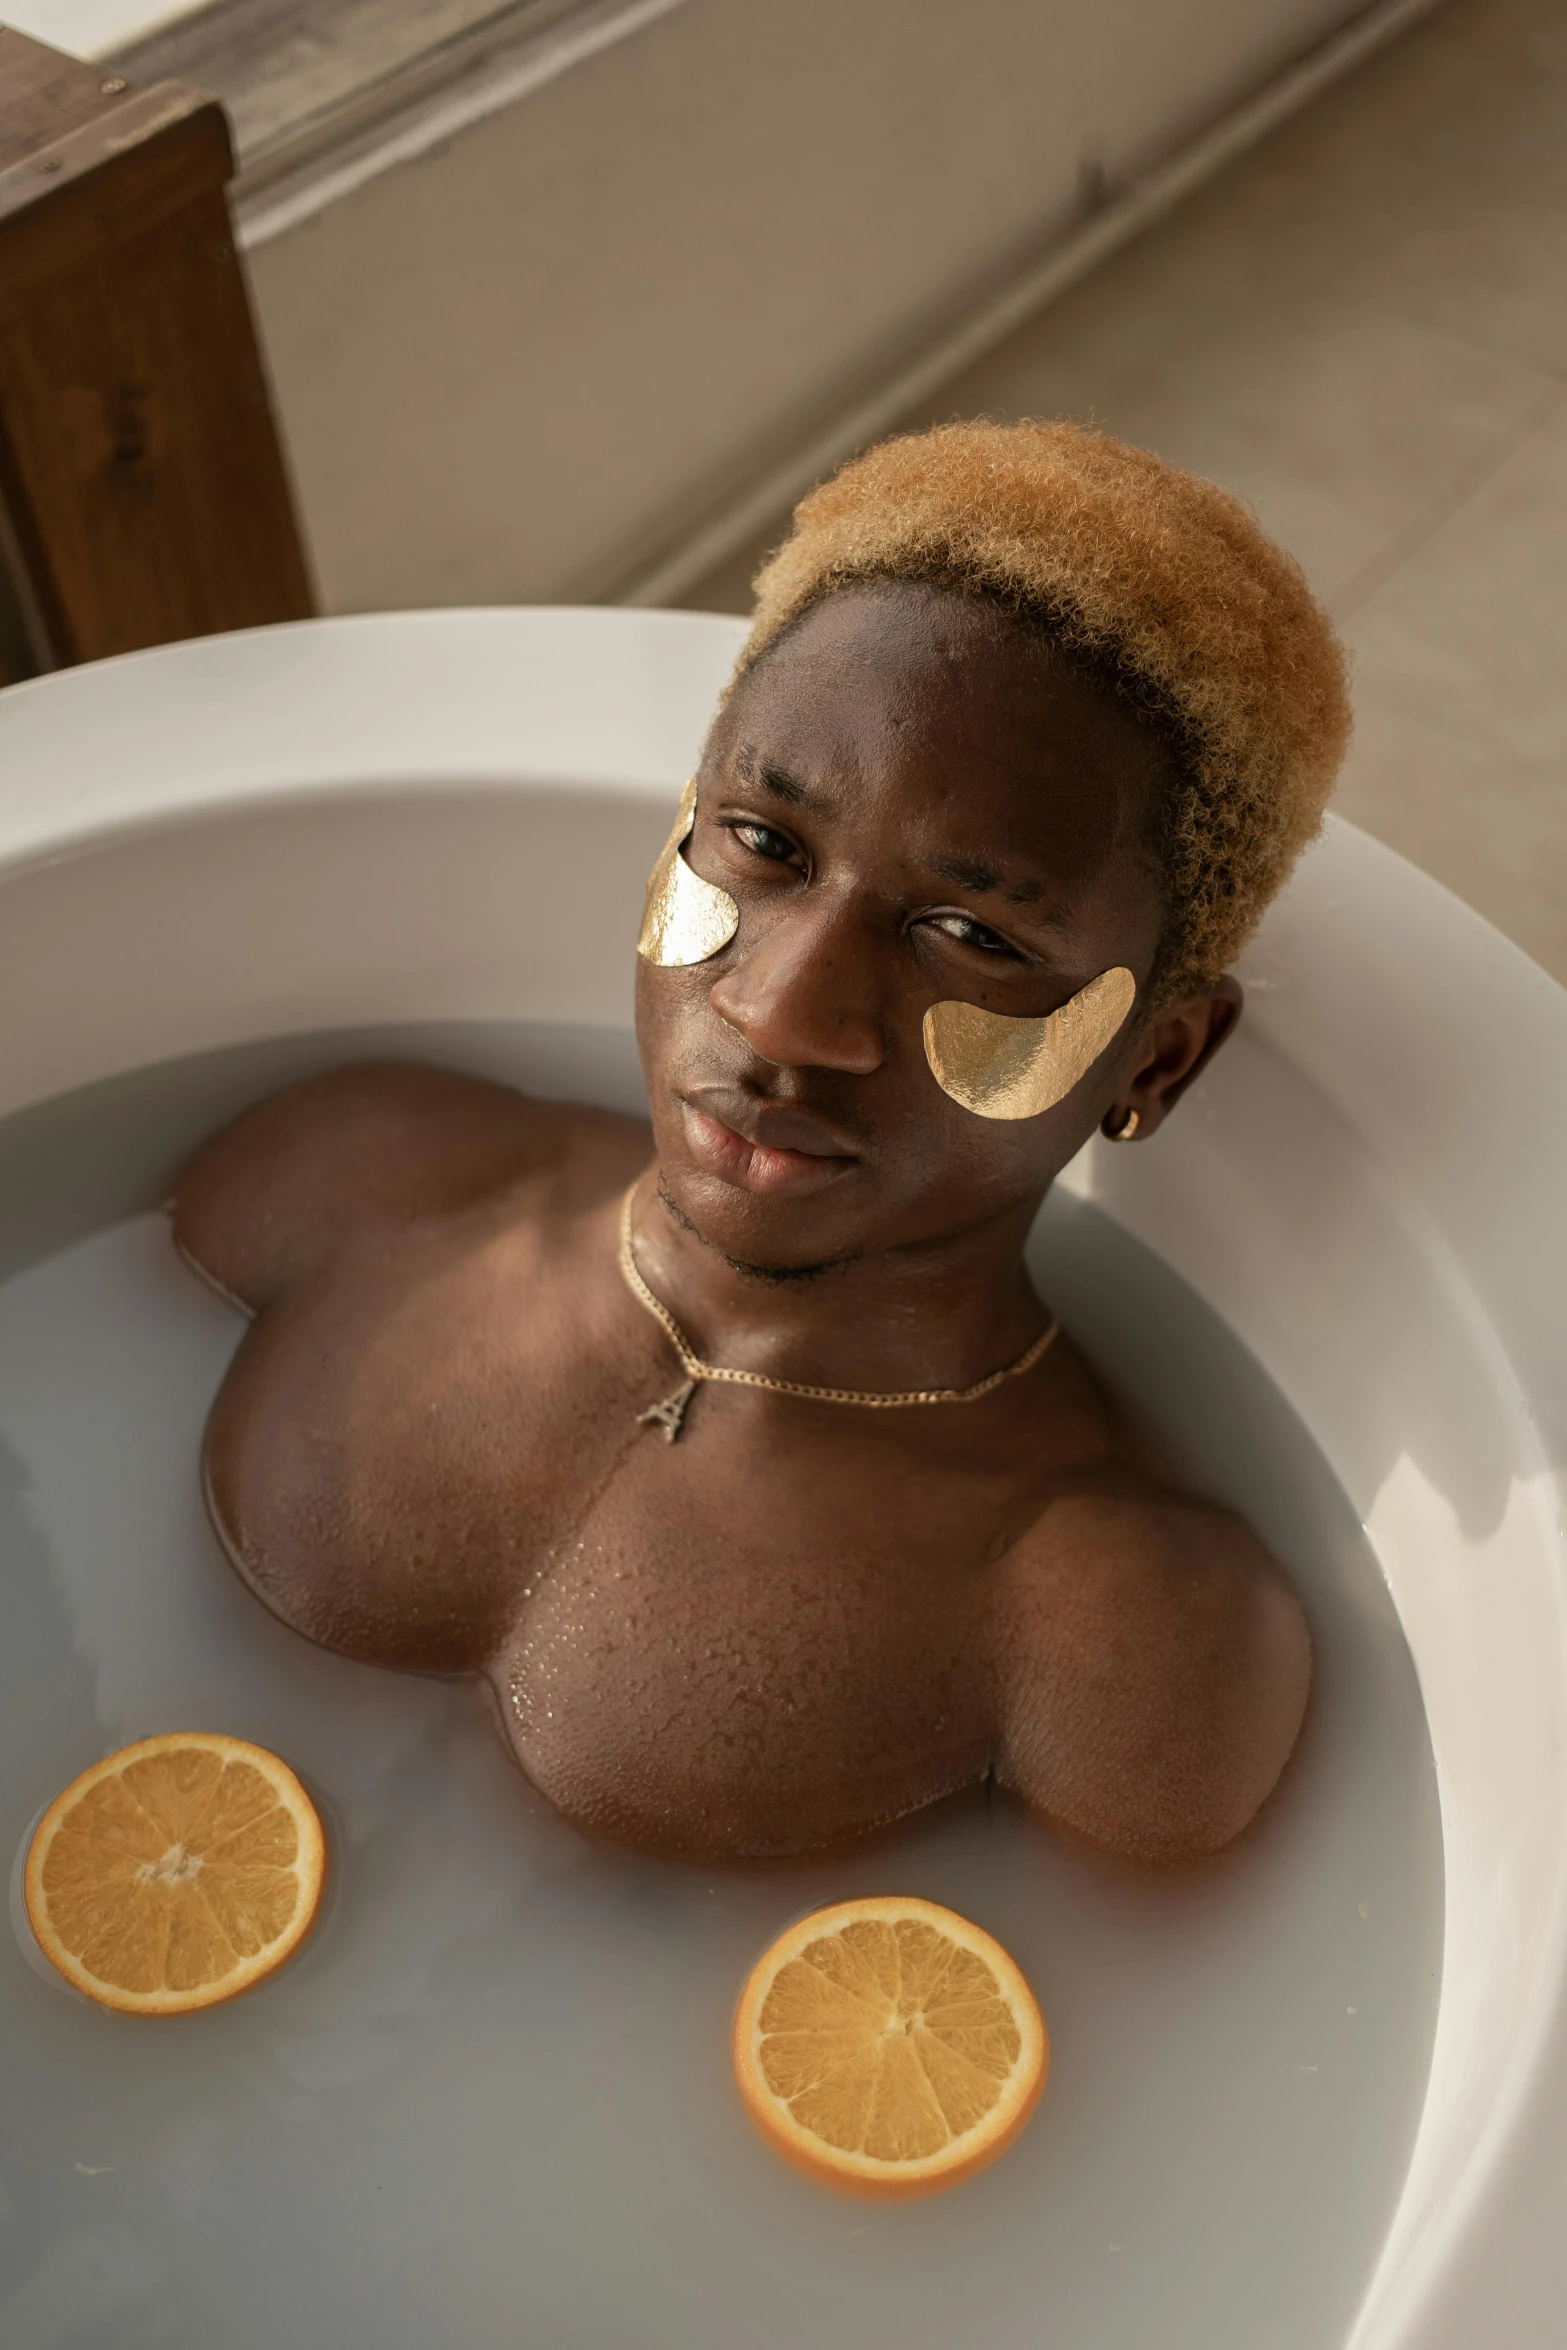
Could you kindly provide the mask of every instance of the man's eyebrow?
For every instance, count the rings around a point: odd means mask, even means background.
[[[1034,904],[1044,893],[1039,883],[1021,880],[1008,881],[997,869],[978,861],[952,857],[939,857],[933,860],[932,869],[944,878],[978,894],[1005,895],[1009,902],[1021,905]]]
[[[736,770],[743,780],[790,805],[808,804],[811,796],[804,785],[778,765],[762,758],[748,746],[742,746],[735,757]]]

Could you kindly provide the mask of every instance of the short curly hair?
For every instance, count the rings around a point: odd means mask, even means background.
[[[890,440],[857,457],[799,502],[789,537],[757,574],[755,619],[736,672],[737,680],[819,601],[852,584],[890,580],[930,583],[991,601],[1044,629],[1050,640],[1161,732],[1170,750],[1170,785],[1155,824],[1168,910],[1162,943],[1143,995],[1150,1008],[1212,983],[1231,961],[1316,831],[1346,745],[1350,725],[1344,652],[1297,564],[1265,536],[1249,508],[1208,481],[1165,464],[1151,453],[1074,423],[970,421]]]

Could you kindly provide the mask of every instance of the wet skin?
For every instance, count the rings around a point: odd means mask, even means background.
[[[569,1819],[621,1840],[703,1859],[765,1858],[831,1846],[992,1775],[1045,1816],[1120,1852],[1166,1861],[1221,1848],[1258,1812],[1292,1751],[1310,1686],[1309,1635],[1289,1585],[1244,1523],[1167,1485],[1142,1461],[1066,1340],[977,1404],[874,1413],[730,1387],[701,1387],[674,1446],[637,1416],[680,1384],[675,1354],[616,1271],[618,1202],[632,1181],[640,1268],[707,1360],[858,1390],[965,1385],[1020,1354],[1046,1321],[1021,1255],[1047,1184],[1092,1132],[1137,1107],[1141,1148],[1239,1016],[1231,981],[1127,1028],[1066,1101],[1033,1120],[981,1120],[938,1088],[920,1044],[925,1009],[956,997],[1014,1016],[1047,1014],[1107,967],[1153,968],[1164,912],[1148,835],[1165,753],[1154,733],[1026,629],[988,606],[920,587],[844,591],[813,610],[734,690],[705,747],[689,862],[742,909],[735,940],[703,965],[638,968],[637,1020],[653,1124],[528,1099],[476,1080],[407,1065],[347,1069],[293,1088],[249,1113],[202,1152],[178,1187],[174,1236],[193,1265],[255,1316],[212,1414],[206,1462],[210,1508],[229,1555],[269,1608],[324,1646],[385,1666],[487,1675],[526,1773]]]

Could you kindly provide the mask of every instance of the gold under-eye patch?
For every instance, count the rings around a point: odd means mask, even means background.
[[[1119,966],[1097,976],[1054,1013],[1037,1019],[998,1015],[961,1000],[944,1000],[926,1011],[923,1028],[926,1057],[938,1083],[959,1105],[985,1118],[1014,1120],[1037,1116],[1066,1097],[1115,1038],[1136,998],[1136,982],[1130,970]]]
[[[659,966],[691,965],[712,957],[735,936],[740,920],[738,905],[727,893],[694,873],[680,852],[695,823],[697,784],[692,778],[682,795],[675,823],[649,877],[643,920],[637,943],[638,955]]]

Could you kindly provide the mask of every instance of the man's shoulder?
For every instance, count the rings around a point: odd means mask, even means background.
[[[1175,1604],[1225,1592],[1240,1596],[1255,1582],[1282,1582],[1279,1567],[1245,1519],[1226,1505],[1188,1492],[1112,1453],[1061,1473],[1011,1547],[1007,1561],[1018,1578],[1079,1581],[1086,1567],[1116,1590],[1150,1605],[1164,1598]]]
[[[1118,1465],[1063,1480],[1002,1561],[1008,1739],[1020,1778],[1043,1805],[1113,1845],[1165,1857],[1218,1848],[1239,1831],[1267,1794],[1294,1742],[1309,1690],[1312,1646],[1304,1612],[1283,1570],[1245,1521],[1229,1509]]]
[[[181,1176],[172,1201],[176,1242],[196,1267],[249,1306],[259,1306],[326,1260],[348,1240],[372,1231],[463,1210],[505,1190],[533,1195],[540,1211],[570,1212],[592,1206],[634,1175],[649,1152],[647,1128],[635,1119],[583,1105],[540,1101],[467,1073],[420,1063],[370,1062],[315,1075],[256,1105],[206,1145]]]

